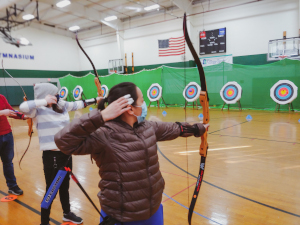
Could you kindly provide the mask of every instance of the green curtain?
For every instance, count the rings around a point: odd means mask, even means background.
[[[207,87],[211,106],[220,107],[224,104],[220,96],[220,91],[223,85],[230,81],[235,81],[241,85],[243,91],[241,100],[242,108],[263,109],[274,109],[276,104],[270,97],[270,89],[278,80],[289,80],[295,83],[296,86],[300,87],[300,61],[286,59],[274,63],[256,66],[223,63],[203,68],[206,76]],[[106,85],[109,89],[120,82],[133,82],[142,90],[146,103],[149,104],[149,100],[147,97],[147,89],[154,83],[159,83],[163,89],[163,97],[167,105],[176,105],[181,106],[186,104],[182,94],[184,88],[189,82],[193,81],[200,84],[197,68],[173,68],[164,66],[151,70],[144,70],[138,73],[129,75],[124,75],[114,74],[100,77],[101,83]],[[90,74],[80,78],[69,75],[59,79],[61,86],[66,86],[69,91],[69,95],[72,96],[72,92],[76,85],[81,85],[86,98],[92,98],[96,96],[97,90],[94,84],[94,75]],[[300,109],[300,98],[297,98],[293,103],[294,108]],[[161,99],[159,104],[164,104]],[[280,108],[286,109],[287,105]],[[73,97],[69,100],[74,100]]]

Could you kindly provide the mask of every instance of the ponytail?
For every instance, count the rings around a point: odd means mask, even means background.
[[[98,109],[100,110],[104,110],[105,108],[105,103],[108,103],[108,98],[103,98],[103,100],[102,98],[98,104]]]

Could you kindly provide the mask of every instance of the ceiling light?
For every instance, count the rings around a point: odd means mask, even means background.
[[[157,4],[153,4],[155,5],[149,6],[144,8],[144,10],[149,11],[154,9],[158,9],[160,6]]]
[[[20,38],[20,44],[25,45],[29,45],[30,42],[25,38]]]
[[[59,2],[56,4],[57,7],[62,8],[71,4],[72,3],[68,0],[63,0]]]
[[[72,31],[76,31],[80,29],[80,27],[78,26],[73,26],[68,28],[70,29],[68,30]]]
[[[22,17],[24,21],[25,20],[31,20],[35,18],[35,16],[31,14],[27,14]]]
[[[106,21],[112,21],[117,19],[117,16],[110,16],[103,19]]]

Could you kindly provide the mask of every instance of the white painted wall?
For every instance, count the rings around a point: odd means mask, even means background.
[[[178,20],[174,20],[169,22],[142,27],[134,29],[127,30],[125,33],[125,43],[124,52],[131,56],[132,51],[134,54],[134,62],[135,66],[143,65],[156,64],[162,64],[167,63],[178,62],[183,61],[182,56],[158,57],[158,39],[167,39],[173,37],[179,37],[183,36],[182,27],[182,23]],[[129,65],[131,65],[131,60],[129,60]]]
[[[71,38],[55,34],[29,27],[18,30],[12,32],[12,37],[25,37],[34,45],[30,46],[23,46],[19,48],[13,45],[7,44],[0,38],[0,51],[1,55],[0,60],[4,59],[4,64],[6,69],[34,70],[68,71],[79,71],[79,59],[78,55],[79,49],[75,40]],[[19,59],[9,58],[3,58],[2,53],[6,53],[28,55],[34,55],[34,60]]]
[[[111,59],[119,59],[120,55],[118,47],[117,38],[116,34],[113,34],[106,37],[94,39],[87,41],[83,40],[79,40],[82,46],[93,62],[97,70],[98,69],[104,69],[108,68],[108,60]],[[88,70],[93,71],[92,65],[90,63],[87,58],[82,52],[80,49],[79,56],[79,61],[80,71],[84,70]]]
[[[300,37],[300,0],[299,0],[298,5],[298,23],[299,33],[298,33]]]
[[[283,36],[283,31],[287,31],[287,37],[298,37],[298,10],[299,0],[266,0],[257,3],[235,7],[228,9],[206,13],[204,16],[204,29],[208,30],[226,27],[227,33],[227,54],[231,54],[234,56],[238,56],[260,54],[264,54],[268,52],[268,41],[274,39],[281,39]],[[196,32],[199,36],[199,32],[203,30],[203,15],[198,15],[193,18],[193,25],[195,26]],[[227,5],[220,3],[216,5],[211,5],[211,9],[215,9],[224,7]],[[197,52],[199,48],[199,39],[197,42]],[[208,6],[204,5],[205,10],[208,10]]]

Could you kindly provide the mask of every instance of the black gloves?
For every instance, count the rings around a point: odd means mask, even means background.
[[[188,137],[194,135],[195,137],[199,137],[203,135],[204,134],[206,130],[202,123],[198,123],[191,125],[190,124],[186,122],[180,123],[181,122],[176,122],[177,125],[178,123],[180,130],[180,136],[183,137]]]

